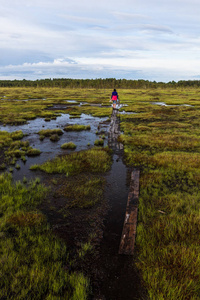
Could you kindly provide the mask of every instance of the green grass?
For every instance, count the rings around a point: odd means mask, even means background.
[[[110,167],[111,161],[108,148],[102,148],[98,149],[90,149],[86,151],[83,151],[65,155],[61,157],[57,157],[51,161],[46,162],[41,165],[35,165],[31,166],[30,170],[41,170],[48,173],[63,173],[69,176],[79,174],[85,172],[89,172],[94,173],[103,172],[107,171]]]
[[[65,197],[66,201],[65,209],[78,208],[86,209],[94,206],[101,201],[102,201],[105,181],[101,174],[104,172],[108,171],[111,165],[111,161],[110,150],[107,148],[94,148],[86,151],[82,151],[69,154],[56,158],[41,165],[34,165],[30,168],[33,170],[41,170],[48,173],[53,174],[58,173],[62,173],[66,174],[64,182],[58,189],[56,193],[57,197]],[[60,183],[54,180],[54,185]]]
[[[29,146],[29,142],[27,141],[21,141],[21,140],[24,136],[22,131],[16,131],[12,133],[9,133],[5,131],[0,131],[0,150],[2,151],[2,155],[4,162],[1,164],[3,165],[5,169],[7,165],[15,165],[16,162],[19,158],[23,159],[27,159],[24,157],[28,154],[27,153],[33,148]]]
[[[199,242],[200,226],[199,217],[200,205],[199,198],[200,166],[199,162],[200,148],[200,106],[199,102],[200,90],[192,88],[162,89],[118,89],[121,104],[129,104],[121,109],[135,114],[120,115],[122,136],[118,140],[124,144],[124,154],[126,162],[129,167],[139,167],[141,171],[139,211],[136,244],[137,265],[150,299],[199,299],[200,289]],[[108,149],[96,148],[87,151],[75,153],[54,159],[41,165],[32,166],[32,169],[39,169],[50,174],[60,173],[66,174],[65,183],[56,193],[66,198],[66,209],[72,211],[76,209],[90,209],[101,201],[103,186],[102,177],[97,174],[109,169],[111,162]],[[1,96],[5,95],[7,100],[1,100],[0,121],[4,124],[20,124],[37,117],[52,119],[58,116],[59,111],[48,111],[48,107],[61,103],[66,103],[66,99],[73,99],[80,102],[108,105],[112,90],[81,89],[39,88],[34,89],[28,88],[1,88]],[[58,299],[63,295],[67,299],[87,299],[88,280],[81,274],[67,274],[67,279],[55,268],[59,279],[55,281],[48,277],[53,267],[50,261],[47,273],[39,268],[33,272],[33,281],[29,281],[29,268],[25,269],[24,264],[20,270],[13,265],[15,261],[17,265],[21,262],[17,255],[12,259],[5,260],[5,254],[3,262],[14,261],[6,274],[11,282],[11,274],[17,277],[7,289],[12,293],[12,298],[26,299],[24,288],[19,291],[19,287],[23,286],[20,272],[26,272],[25,291],[30,282],[37,286],[36,291],[41,298],[49,294],[50,299],[54,297]],[[47,228],[46,221],[36,209],[31,208],[25,218],[20,208],[19,212],[14,212],[3,220],[6,229],[1,229],[1,235],[9,236],[8,244],[15,238],[9,226],[24,228]],[[15,164],[17,155],[22,154],[21,158],[26,158],[22,151],[26,152],[30,145],[22,146],[20,140],[23,136],[20,132],[11,137],[10,133],[0,132],[0,149],[6,148],[10,155],[8,159]],[[108,107],[80,106],[74,106],[64,110],[72,117],[80,117],[82,113],[100,117],[110,116],[112,109]],[[15,243],[8,248],[6,243],[7,253],[15,253],[21,240],[17,231]],[[88,241],[79,248],[80,258],[84,257],[86,253],[91,251]],[[33,226],[16,226],[17,219],[26,220],[32,220]],[[68,261],[66,254],[59,256],[57,267],[61,270],[63,261]],[[43,244],[48,243],[46,239],[50,236],[45,232],[41,239]],[[69,287],[73,294],[65,296],[65,286]],[[165,102],[168,106],[153,105],[154,102]],[[9,203],[11,196],[4,196],[5,203]],[[23,250],[29,259],[28,249],[24,246]],[[45,290],[46,286],[50,286],[50,294]],[[26,235],[24,241],[31,243]],[[60,292],[58,286],[61,281],[62,286]],[[35,98],[42,99],[37,101],[31,100]],[[26,103],[22,99],[30,99]],[[37,234],[33,240],[39,239]],[[39,283],[34,283],[38,277]],[[56,185],[60,181],[54,181]],[[55,247],[51,246],[52,252]],[[185,104],[193,106],[183,106]],[[45,136],[44,132],[41,137]]]
[[[124,151],[126,162],[129,166],[141,168],[140,185],[139,210],[136,244],[137,265],[142,275],[150,299],[199,299],[200,287],[200,266],[199,255],[200,245],[199,240],[200,228],[199,224],[200,196],[199,192],[200,174],[199,158],[200,154],[200,108],[197,100],[200,94],[200,90],[161,90],[157,89],[154,94],[151,90],[134,91],[128,101],[129,106],[127,110],[134,111],[138,114],[126,115],[120,115],[122,135],[118,138],[124,145]],[[158,101],[166,103],[173,106],[164,107],[151,104]],[[181,104],[192,104],[194,107],[181,106]]]
[[[37,156],[41,154],[41,151],[40,150],[35,148],[29,147],[28,151],[27,152],[27,156]]]
[[[76,145],[72,142],[68,142],[61,145],[62,150],[63,149],[75,149],[76,147]]]
[[[105,141],[101,138],[96,140],[95,139],[94,145],[97,146],[103,146],[104,142]]]
[[[78,131],[89,130],[91,129],[90,125],[81,125],[75,124],[73,125],[69,125],[64,128],[65,131]]]
[[[42,129],[44,130],[40,130],[38,133],[40,136],[49,137],[54,134],[60,135],[59,136],[63,134],[63,131],[60,129]]]
[[[139,221],[137,231],[137,244],[139,253],[138,260],[138,266],[143,272],[143,277],[148,288],[151,299],[197,299],[200,289],[199,281],[200,275],[200,262],[198,258],[200,245],[198,237],[200,232],[199,213],[200,206],[199,195],[199,189],[200,171],[187,171],[169,167],[159,170],[152,171],[143,175],[140,181],[140,194]]]
[[[53,134],[50,136],[50,140],[54,142],[58,141],[60,139],[58,135],[59,134]]]
[[[98,176],[93,176],[95,175],[90,176],[83,174],[82,174],[75,177],[70,178],[66,181],[64,187],[59,188],[58,195],[60,195],[65,196],[68,200],[66,206],[67,210],[69,208],[88,208],[92,207],[97,203],[103,199],[103,189],[105,182],[105,181],[102,177]]]
[[[1,261],[0,284],[0,297],[8,299],[87,299],[89,284],[88,280],[80,273],[70,273],[64,269],[65,265],[69,263],[69,255],[65,244],[53,235],[47,223],[46,218],[42,213],[37,210],[37,206],[43,200],[46,195],[47,191],[45,187],[37,182],[37,180],[30,182],[25,186],[20,182],[12,183],[12,176],[6,173],[0,176],[0,193],[1,197],[0,206],[1,207],[0,226],[1,237],[0,242],[0,257]]]
[[[93,247],[90,242],[86,242],[88,243],[82,243],[81,245],[81,249],[79,250],[79,254],[78,252],[80,258],[83,258],[88,252],[92,251]]]

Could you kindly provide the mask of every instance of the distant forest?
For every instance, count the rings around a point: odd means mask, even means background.
[[[110,88],[108,89],[115,88],[131,89],[146,88],[144,89],[151,88],[168,88],[189,87],[200,87],[200,80],[190,80],[186,81],[182,80],[177,82],[173,81],[168,82],[168,83],[152,81],[144,80],[136,80],[118,79],[112,78],[100,79],[102,78],[96,79],[78,79],[62,78],[60,79],[47,79],[33,80],[35,81],[29,80],[0,80],[0,87],[49,87],[72,88],[90,88],[105,89]]]

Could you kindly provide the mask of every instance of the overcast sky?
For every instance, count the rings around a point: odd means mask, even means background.
[[[26,79],[55,78],[109,78],[144,79],[162,81],[200,79],[200,0],[90,0],[0,0],[0,79]]]

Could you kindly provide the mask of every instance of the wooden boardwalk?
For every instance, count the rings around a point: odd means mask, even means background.
[[[121,239],[119,250],[119,254],[132,255],[133,255],[134,251],[135,241],[136,236],[137,218],[138,211],[139,191],[139,179],[140,171],[135,169],[134,169],[131,175],[130,192],[129,190],[127,205],[126,209],[125,218],[122,234]]]
[[[123,150],[123,144],[119,142],[118,143],[118,138],[120,135],[120,122],[118,117],[117,116],[118,110],[113,110],[111,117],[111,121],[110,126],[108,133],[108,144],[109,148],[110,148],[116,153],[117,153]]]

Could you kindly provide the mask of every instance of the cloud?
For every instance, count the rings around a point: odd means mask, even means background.
[[[107,0],[96,1],[82,0],[67,1],[63,0],[30,0],[1,0],[0,33],[1,44],[0,49],[0,69],[1,77],[28,77],[35,78],[62,76],[87,77],[105,76],[112,75],[112,77],[125,76],[129,78],[137,76],[149,79],[154,79],[160,76],[159,81],[171,77],[175,79],[181,76],[185,78],[199,75],[200,36],[199,32],[200,22],[199,18],[200,4],[198,0],[171,0],[167,1],[149,0],[136,1],[130,0],[119,1]]]
[[[150,24],[144,24],[146,25],[141,25],[138,27],[142,30],[147,31],[153,31],[165,33],[171,33],[169,34],[173,33],[173,30],[171,29],[167,26],[158,25]]]
[[[150,17],[148,15],[138,14],[123,12],[114,11],[112,14],[118,19],[122,20],[126,22],[134,21],[138,21],[136,22],[143,20],[150,19]]]
[[[126,58],[127,59],[122,58],[108,57],[95,59],[93,58],[78,58],[76,61],[70,58],[62,59],[59,58],[52,61],[33,63],[24,63],[20,65],[11,65],[0,67],[0,79],[4,78],[15,79],[15,78],[20,79],[27,78],[25,79],[58,78],[58,77],[65,78],[105,78],[112,77],[119,78],[136,79],[140,78],[150,80],[165,81],[185,79],[193,79],[196,71],[196,61],[192,59],[186,63],[183,58],[177,59],[169,59],[171,58],[163,59],[162,57],[154,58],[150,60],[146,57],[140,57],[138,52],[138,57]],[[200,68],[200,62],[197,67]]]

